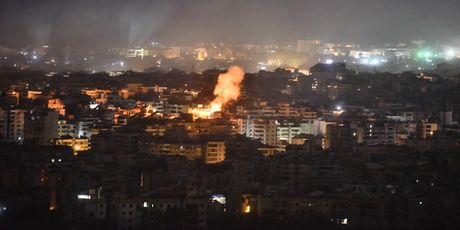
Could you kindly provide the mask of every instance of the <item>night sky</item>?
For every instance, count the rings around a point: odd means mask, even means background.
[[[419,38],[434,41],[451,41],[460,37],[460,0],[454,0],[148,0],[0,0],[0,44],[15,47],[30,45],[81,46],[128,46],[141,45],[154,40],[166,43],[174,42],[180,44],[215,41],[234,42],[267,42],[305,38],[317,38],[333,42],[357,42],[367,44],[380,44]]]

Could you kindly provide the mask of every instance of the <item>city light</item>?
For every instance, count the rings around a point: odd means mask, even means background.
[[[40,1],[3,0],[0,21],[3,30],[0,41],[0,230],[45,228],[92,229],[250,229],[434,229],[438,228],[460,229],[460,222],[457,217],[458,189],[460,122],[459,110],[460,70],[459,0],[381,1],[291,1],[264,0],[242,1],[156,1],[136,0],[115,4],[109,0]]]
[[[251,211],[251,206],[250,205],[246,205],[245,210],[244,208],[244,213],[250,213]]]
[[[221,204],[226,204],[226,197],[224,195],[220,194],[215,194],[217,195],[213,195],[211,198],[212,201],[215,201],[220,203]]]
[[[91,199],[91,196],[89,195],[82,194],[78,194],[77,197],[78,199],[87,200]]]
[[[431,58],[433,54],[429,51],[425,51],[423,54],[423,57],[427,58]]]
[[[450,50],[446,50],[445,53],[445,58],[448,60],[450,60],[456,57],[456,51],[452,49],[448,49]]]
[[[372,59],[370,63],[372,65],[376,65],[380,64],[380,61],[377,59]]]

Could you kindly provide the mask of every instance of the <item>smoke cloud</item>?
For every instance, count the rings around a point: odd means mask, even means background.
[[[211,111],[213,112],[221,110],[222,106],[231,101],[237,100],[240,95],[240,91],[241,83],[244,78],[244,71],[241,67],[235,66],[230,66],[227,72],[219,75],[217,84],[214,90],[214,94],[216,97],[211,104]]]
[[[212,117],[215,112],[220,112],[225,104],[238,99],[241,93],[241,84],[244,78],[244,70],[240,67],[236,66],[232,66],[228,68],[227,72],[223,73],[218,76],[218,80],[214,90],[215,99],[207,106],[205,107],[190,108],[189,113],[193,115],[194,119],[200,118],[205,119],[213,118]]]
[[[417,38],[436,41],[449,40],[460,35],[460,27],[458,27],[460,3],[458,0],[384,0],[239,0],[96,0],[0,0],[0,27],[2,31],[0,38],[0,44],[18,47],[33,45],[109,47],[130,47],[149,44],[153,41],[169,44],[193,44],[199,42],[260,42],[287,41],[299,39],[320,39],[328,41],[365,43],[373,45],[390,42],[406,42]],[[226,31],[226,35],[222,37],[222,31]]]

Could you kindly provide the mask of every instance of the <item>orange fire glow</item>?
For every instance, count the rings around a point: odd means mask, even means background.
[[[217,83],[214,89],[215,98],[208,106],[195,108],[190,109],[189,113],[193,114],[194,119],[200,118],[205,119],[212,118],[212,115],[216,112],[220,112],[223,106],[229,102],[237,100],[240,95],[240,91],[241,83],[244,78],[244,71],[241,67],[235,66],[230,66],[226,73],[219,74]]]

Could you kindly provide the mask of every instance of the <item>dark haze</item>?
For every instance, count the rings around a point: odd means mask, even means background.
[[[123,47],[147,44],[154,40],[165,43],[176,43],[183,44],[214,41],[233,42],[266,42],[307,38],[317,38],[329,41],[357,42],[371,44],[404,41],[418,38],[437,41],[451,41],[460,35],[458,23],[460,19],[460,0],[454,0],[129,0],[0,0],[0,44],[16,47],[30,45],[81,46]]]

